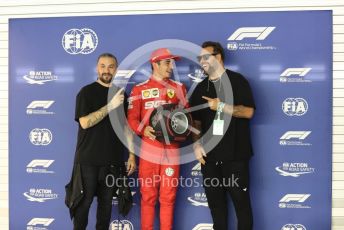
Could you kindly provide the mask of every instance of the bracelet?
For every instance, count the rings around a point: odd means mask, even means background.
[[[225,103],[221,102],[219,102],[217,108],[217,112],[220,113],[222,112],[225,105]]]

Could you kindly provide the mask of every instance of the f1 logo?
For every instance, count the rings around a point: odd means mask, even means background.
[[[33,218],[27,225],[35,226],[38,225],[49,226],[54,220],[54,218]]]
[[[308,199],[311,195],[312,194],[288,194],[284,196],[280,201],[281,202],[288,202],[293,201],[301,203]]]
[[[213,230],[213,224],[209,223],[200,223],[196,225],[192,230]]]
[[[115,76],[115,78],[123,78],[128,79],[137,71],[135,70],[118,70]]]
[[[287,69],[279,76],[283,77],[287,77],[293,75],[297,75],[301,77],[306,75],[311,69],[312,68],[289,68]]]
[[[45,108],[46,109],[50,107],[54,102],[54,101],[45,100],[42,100],[38,101],[32,101],[27,107],[27,109]]]
[[[303,140],[312,132],[310,131],[288,131],[279,139],[283,140],[296,139]]]
[[[42,167],[47,168],[55,161],[53,160],[48,160],[38,159],[34,159],[36,160],[32,160],[27,166],[28,167],[40,167],[38,166]]]
[[[304,225],[300,224],[287,224],[283,226],[281,230],[306,230],[306,227]]]
[[[192,170],[196,170],[200,171],[201,169],[201,163],[197,163],[192,169]]]
[[[226,40],[233,41],[239,41],[244,39],[245,38],[256,38],[256,40],[265,40],[267,37],[276,27],[242,27],[238,29]]]

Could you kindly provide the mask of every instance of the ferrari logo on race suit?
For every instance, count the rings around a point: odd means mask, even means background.
[[[171,100],[175,95],[175,91],[172,89],[167,89],[167,95]]]

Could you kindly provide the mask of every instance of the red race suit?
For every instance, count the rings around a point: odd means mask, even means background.
[[[132,130],[138,135],[142,136],[142,143],[140,152],[139,173],[139,177],[141,197],[141,229],[146,230],[152,230],[154,226],[154,220],[155,206],[158,196],[160,204],[160,230],[171,230],[173,222],[173,212],[179,176],[179,148],[178,143],[172,142],[167,144],[147,138],[143,134],[145,127],[149,125],[149,119],[152,111],[160,105],[165,104],[178,104],[183,108],[189,107],[186,97],[186,89],[183,84],[169,79],[158,81],[151,77],[150,79],[133,87],[132,91],[128,100],[128,122]]]

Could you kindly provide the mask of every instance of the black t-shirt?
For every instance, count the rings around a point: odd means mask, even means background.
[[[108,93],[110,92],[111,97],[117,92],[118,88],[114,86],[110,88],[103,86],[97,82],[95,82],[82,88],[78,94],[76,100],[75,121],[79,122],[79,127],[75,161],[82,164],[98,166],[113,165],[121,165],[123,161],[123,156],[124,146],[116,134],[112,126],[108,115],[97,124],[90,128],[84,129],[80,126],[79,118],[87,115],[100,109],[100,108],[108,104]],[[117,116],[120,122],[119,122],[114,125],[120,125],[123,129],[123,124],[125,124],[123,110],[123,106],[120,106],[110,113],[110,117]]]
[[[201,121],[203,147],[207,153],[207,161],[224,161],[247,160],[253,155],[250,133],[249,119],[232,117],[222,112],[220,117],[224,122],[226,127],[228,127],[223,136],[217,135],[213,135],[213,125],[214,119],[217,119],[217,113],[208,107],[192,112],[192,116],[194,120]],[[226,71],[217,82],[210,81],[208,77],[197,85],[191,97],[190,102],[191,107],[201,105],[207,103],[207,101],[201,97],[206,96],[212,98],[218,98],[227,104],[242,105],[249,107],[255,108],[253,97],[249,83],[241,74],[226,69]],[[232,90],[227,86],[230,83]]]

